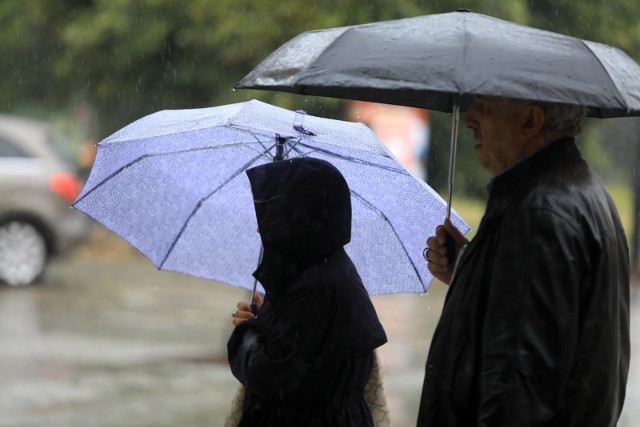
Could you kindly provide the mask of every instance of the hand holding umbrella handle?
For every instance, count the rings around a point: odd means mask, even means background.
[[[450,265],[454,263],[456,256],[456,244],[452,237],[447,233],[445,231],[445,241],[444,245],[446,250],[446,256],[448,260],[447,265]],[[428,255],[430,248],[426,246],[423,250],[423,258],[428,262],[432,262]]]
[[[260,293],[254,290],[252,301],[249,306],[251,311],[255,317],[256,316],[257,316],[258,309],[262,306],[263,302],[263,298],[260,294]]]
[[[423,250],[423,255],[427,262],[429,271],[437,278],[446,284],[450,284],[453,277],[454,267],[462,249],[468,242],[462,233],[453,225],[449,219],[446,219],[443,225],[438,226],[435,231],[435,236],[430,236],[427,240],[427,247]]]
[[[448,265],[451,265],[455,263],[456,259],[456,244],[454,240],[448,232],[446,235],[445,247],[446,249],[446,255],[448,259]]]
[[[243,322],[256,317],[258,309],[260,308],[263,303],[263,297],[256,291],[253,296],[253,301],[249,303],[242,301],[238,303],[236,311],[232,313],[232,324],[236,326]]]

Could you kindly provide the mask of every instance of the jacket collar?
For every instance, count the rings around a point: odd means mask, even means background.
[[[563,138],[552,143],[534,153],[492,179],[488,186],[489,196],[486,210],[476,234],[469,244],[463,255],[461,255],[455,269],[456,271],[462,268],[469,258],[469,254],[475,251],[478,243],[484,239],[485,234],[493,232],[486,228],[487,221],[493,218],[501,216],[506,211],[516,194],[526,185],[534,181],[544,173],[557,164],[568,164],[582,158],[573,138]],[[449,292],[457,285],[457,280],[452,280]]]
[[[574,159],[582,158],[573,138],[567,137],[556,141],[539,150],[493,178],[488,186],[489,198],[485,215],[485,219],[501,215],[506,210],[514,196],[527,184],[535,180],[549,169],[553,164],[569,162]]]

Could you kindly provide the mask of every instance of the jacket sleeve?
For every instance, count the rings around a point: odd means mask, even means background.
[[[578,338],[580,307],[580,284],[588,274],[588,251],[584,237],[573,220],[559,217],[551,211],[536,209],[504,220],[495,255],[494,273],[491,277],[482,332],[479,426],[548,426],[554,418],[558,401],[570,372]]]
[[[322,348],[324,337],[331,318],[330,302],[321,286],[315,287],[307,286],[301,289],[291,290],[278,304],[278,317],[270,328],[268,336],[258,336],[256,324],[260,319],[239,325],[233,333],[228,343],[229,361],[233,374],[249,390],[263,397],[281,398],[296,391],[305,379]]]

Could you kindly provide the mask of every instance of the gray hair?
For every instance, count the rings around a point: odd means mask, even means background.
[[[537,101],[512,100],[514,107],[523,107],[526,105],[532,104],[540,106],[545,111],[545,118],[544,129],[548,129],[552,131],[557,132],[563,136],[576,136],[580,133],[587,111],[585,107],[581,106]]]

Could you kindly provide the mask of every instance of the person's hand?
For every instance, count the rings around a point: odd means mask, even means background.
[[[237,309],[232,315],[232,324],[237,327],[239,324],[255,317],[251,310],[250,304],[246,302],[242,301],[237,304]],[[257,292],[254,293],[253,301],[256,305],[259,309],[263,302],[262,296]]]
[[[463,246],[467,244],[468,240],[464,236],[451,222],[448,218],[444,223],[436,228],[435,236],[431,236],[426,240],[427,247],[425,250],[425,257],[427,260],[427,266],[429,270],[434,276],[445,284],[449,284],[451,280],[455,263],[458,255]],[[454,253],[447,253],[447,239],[451,239],[453,243]]]

